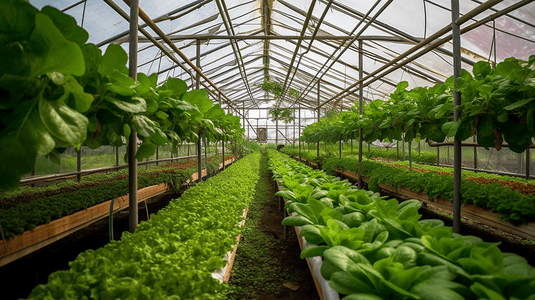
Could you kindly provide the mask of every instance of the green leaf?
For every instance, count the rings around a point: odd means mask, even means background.
[[[24,38],[28,36],[34,28],[35,22],[35,16],[38,12],[38,10],[27,2],[16,0],[8,0],[0,2],[0,44],[7,45],[10,41]]]
[[[329,284],[333,289],[342,294],[346,294],[346,295],[358,293],[370,293],[370,294],[375,292],[374,288],[365,283],[361,280],[345,272],[336,272],[331,275],[330,281],[329,279]]]
[[[183,95],[183,100],[190,103],[198,108],[201,113],[205,114],[209,111],[213,104],[211,100],[206,97],[206,91],[204,90],[193,90]]]
[[[134,131],[145,137],[150,137],[155,134],[156,130],[156,126],[154,122],[147,117],[143,115],[136,115],[132,117],[132,121],[131,126],[133,130]]]
[[[289,226],[301,226],[309,224],[313,224],[310,220],[304,217],[300,216],[288,216],[290,217],[286,217],[281,223],[282,225]]]
[[[32,107],[28,105],[27,110],[24,111],[6,128],[0,133],[0,146],[2,150],[2,155],[0,155],[0,190],[13,189],[17,187],[22,176],[31,172],[38,154],[48,154],[54,149],[55,143],[52,137],[42,122],[37,107]]]
[[[382,298],[379,296],[373,294],[369,294],[360,293],[356,294],[352,294],[345,297],[341,300],[384,300],[384,298]]]
[[[31,62],[31,73],[30,77],[36,77],[53,72],[58,72],[67,75],[73,75],[80,76],[84,74],[85,68],[82,52],[76,43],[67,41],[56,27],[50,18],[44,14],[38,12],[35,19],[35,28],[30,37],[29,41],[30,47],[36,52]]]
[[[312,246],[303,250],[300,255],[301,259],[313,257],[318,256],[323,256],[324,251],[330,248],[327,246]]]
[[[138,113],[145,112],[147,107],[146,108],[146,103],[144,99],[142,98],[137,97],[131,98],[125,97],[120,99],[108,96],[104,96],[103,98],[107,101],[113,104],[114,106],[123,111],[133,113]]]
[[[110,44],[107,48],[105,53],[102,57],[101,65],[100,63],[99,68],[99,72],[102,76],[106,76],[115,70],[119,71],[120,73],[127,74],[128,72],[126,65],[128,58],[127,54],[121,46],[114,44]]]
[[[44,124],[50,133],[56,138],[69,144],[74,146],[78,149],[86,138],[88,121],[87,117],[72,109],[58,101],[49,101],[43,98],[39,99],[39,113]]]
[[[305,238],[306,241],[311,244],[316,244],[316,245],[321,243],[324,242],[323,237],[322,239],[320,231],[318,227],[314,225],[304,225],[301,231],[300,236]]]
[[[159,146],[165,145],[167,142],[168,141],[167,138],[166,134],[160,129],[159,128],[155,128],[155,134],[149,138],[155,144]]]
[[[139,83],[139,85],[137,85],[135,89],[138,95],[142,95],[150,91],[151,86],[151,82],[145,73],[138,73],[137,75],[137,79]]]
[[[149,141],[148,140],[144,140],[137,150],[136,152],[136,156],[135,156],[138,161],[142,161],[145,158],[152,157],[155,153],[155,151],[157,146]]]
[[[65,97],[66,95],[65,103],[70,107],[78,112],[83,113],[89,110],[93,102],[94,98],[91,94],[85,93],[83,88],[78,82],[75,78],[69,75],[67,76],[63,87],[65,91]]]
[[[476,79],[481,80],[485,78],[486,76],[490,74],[492,70],[491,69],[490,63],[486,61],[478,61],[473,67],[473,72]]]
[[[157,111],[156,110],[155,115],[158,117],[163,120],[167,119],[169,116],[169,115],[162,111]]]
[[[447,137],[451,137],[455,136],[460,125],[460,121],[454,121],[452,122],[447,122],[442,125],[442,131]]]
[[[534,100],[535,100],[535,98],[528,98],[530,99],[526,99],[520,100],[512,104],[505,107],[504,108],[504,109],[509,111],[524,106]]]
[[[82,28],[77,25],[74,18],[64,13],[53,7],[49,6],[46,6],[42,8],[41,12],[46,15],[50,17],[53,21],[55,25],[61,32],[65,38],[69,41],[74,42],[80,46],[86,43],[90,35]]]

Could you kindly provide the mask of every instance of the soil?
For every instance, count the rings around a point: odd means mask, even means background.
[[[231,292],[228,299],[247,299],[270,300],[278,299],[289,300],[311,300],[320,299],[306,260],[299,257],[301,251],[294,228],[288,227],[286,233],[281,223],[284,218],[283,212],[279,207],[278,197],[275,196],[276,186],[272,179],[272,174],[266,167],[267,159],[264,155],[261,165],[261,177],[257,186],[255,198],[251,203],[242,236],[236,256],[229,283]],[[295,291],[289,288],[299,287]],[[259,187],[262,183],[263,187]]]
[[[90,249],[94,250],[106,245],[109,241],[109,226],[108,219],[105,218],[60,240],[23,257],[0,268],[0,283],[1,299],[6,300],[26,298],[37,285],[46,283],[49,275],[60,270],[67,270],[69,267],[69,262],[74,260],[78,254]],[[172,192],[147,200],[148,214],[156,214],[161,209],[167,206],[171,200],[180,197],[181,194],[188,186],[182,188],[179,192]],[[114,234],[114,240],[120,240],[122,232],[128,231],[129,221],[129,211],[126,209],[115,213],[113,218]],[[145,203],[141,202],[138,207],[138,218],[140,222],[147,220],[147,213]]]

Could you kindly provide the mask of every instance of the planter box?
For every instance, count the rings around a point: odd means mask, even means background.
[[[330,287],[327,280],[322,277],[320,271],[323,261],[321,257],[313,257],[311,258],[306,258],[307,265],[308,265],[316,287],[318,291],[318,294],[321,300],[339,300],[340,298],[339,293]],[[305,250],[304,249],[314,245],[309,244],[304,238],[299,236],[303,226],[293,226],[297,236],[301,251]],[[276,180],[277,190],[281,191],[282,189]],[[286,199],[283,198],[285,203]],[[298,215],[295,212],[294,215]]]
[[[3,244],[0,248],[0,266],[2,266],[48,245],[97,221],[109,216],[111,200],[109,200],[72,214],[52,221],[46,224],[40,225],[31,231],[27,231],[1,243]],[[166,182],[162,184],[146,187],[138,190],[138,203],[159,195],[163,194],[171,188]],[[129,196],[125,195],[115,199],[113,212],[115,212],[129,207]],[[194,173],[192,177],[194,181],[198,179],[198,174]],[[226,165],[232,163],[234,159],[227,159]],[[202,170],[202,176],[206,176],[206,170]],[[222,164],[220,164],[220,169],[222,168]]]

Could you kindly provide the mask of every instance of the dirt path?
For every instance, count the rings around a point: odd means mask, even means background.
[[[229,282],[230,288],[228,299],[251,299],[266,300],[277,299],[290,300],[305,299],[310,300],[319,299],[319,297],[305,259],[300,259],[300,249],[294,229],[289,227],[287,240],[284,239],[283,228],[280,224],[283,218],[282,213],[278,208],[278,203],[274,195],[275,189],[271,174],[267,167],[267,157],[264,153],[261,159],[260,178],[257,184],[254,198],[249,206],[249,210]],[[282,284],[289,285],[293,284],[292,288],[299,287],[295,291]]]

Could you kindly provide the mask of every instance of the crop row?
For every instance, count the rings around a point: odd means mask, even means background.
[[[0,210],[0,223],[2,227],[5,238],[8,239],[27,230],[33,230],[36,226],[49,223],[51,221],[74,213],[100,203],[128,194],[129,185],[128,177],[111,174],[112,175],[99,176],[99,179],[109,179],[104,181],[98,180],[94,186],[75,189],[70,192],[34,199],[28,203],[20,203],[13,207],[4,210]],[[160,167],[147,170],[140,170],[138,177],[138,187],[142,188],[163,183],[168,183],[173,187],[178,188],[188,180],[191,180],[192,174],[196,172],[196,168],[191,168],[183,170],[167,167]],[[215,169],[219,167],[219,160],[209,161],[209,169]]]
[[[326,151],[324,147],[320,147],[320,157],[317,156],[316,146],[315,144],[312,151],[308,152],[303,144],[301,152],[301,157],[302,157],[309,161],[317,163],[324,164],[328,158],[338,157],[339,153],[338,146],[336,148],[330,147]],[[363,156],[369,158],[382,158],[392,160],[398,160],[402,161],[402,155],[398,155],[396,149],[386,149],[374,147],[370,147],[370,151],[363,149]],[[432,164],[436,162],[436,153],[428,151],[420,151],[412,150],[412,161],[414,162],[426,164]],[[299,156],[299,146],[284,146],[280,151],[292,156]],[[352,151],[347,149],[342,151],[342,156],[358,156],[358,147]],[[408,153],[404,158],[408,161]]]
[[[434,172],[422,172],[394,166],[385,163],[368,160],[363,160],[360,175],[369,178],[368,188],[373,191],[379,191],[379,184],[385,184],[392,187],[403,187],[415,192],[423,192],[427,194],[430,200],[437,198],[452,201],[453,197],[453,176]],[[489,184],[482,184],[463,176],[461,180],[461,203],[469,203],[496,212],[502,220],[509,221],[526,222],[535,220],[535,204],[534,197],[522,194],[507,187],[501,185],[496,181]],[[331,174],[337,169],[341,171],[346,170],[351,172],[358,173],[358,160],[354,158],[333,158],[328,160],[324,166],[324,170]]]
[[[69,263],[71,269],[50,274],[47,284],[37,286],[30,295],[29,299],[200,299],[224,299],[226,287],[211,276],[213,271],[224,266],[226,262],[223,258],[235,242],[239,231],[238,223],[250,201],[258,178],[260,154],[256,152],[243,158],[219,174],[187,190],[180,198],[172,200],[168,206],[139,225],[134,234],[124,232],[120,241],[113,241],[100,249],[83,251],[74,261]]]
[[[387,199],[379,194],[358,189],[347,182],[318,170],[314,170],[275,151],[270,151],[270,168],[283,190],[276,194],[287,199],[286,207],[292,215],[284,219],[282,225],[302,226],[301,234],[312,246],[302,250],[301,257],[323,256],[321,274],[328,281],[330,286],[341,294],[346,295],[342,300],[415,299],[429,300],[472,299],[535,299],[535,268],[531,267],[524,258],[514,254],[502,253],[496,243],[487,243],[477,237],[456,234],[440,220],[421,220],[418,213],[421,203],[416,200],[408,200],[400,203],[395,199]]]

